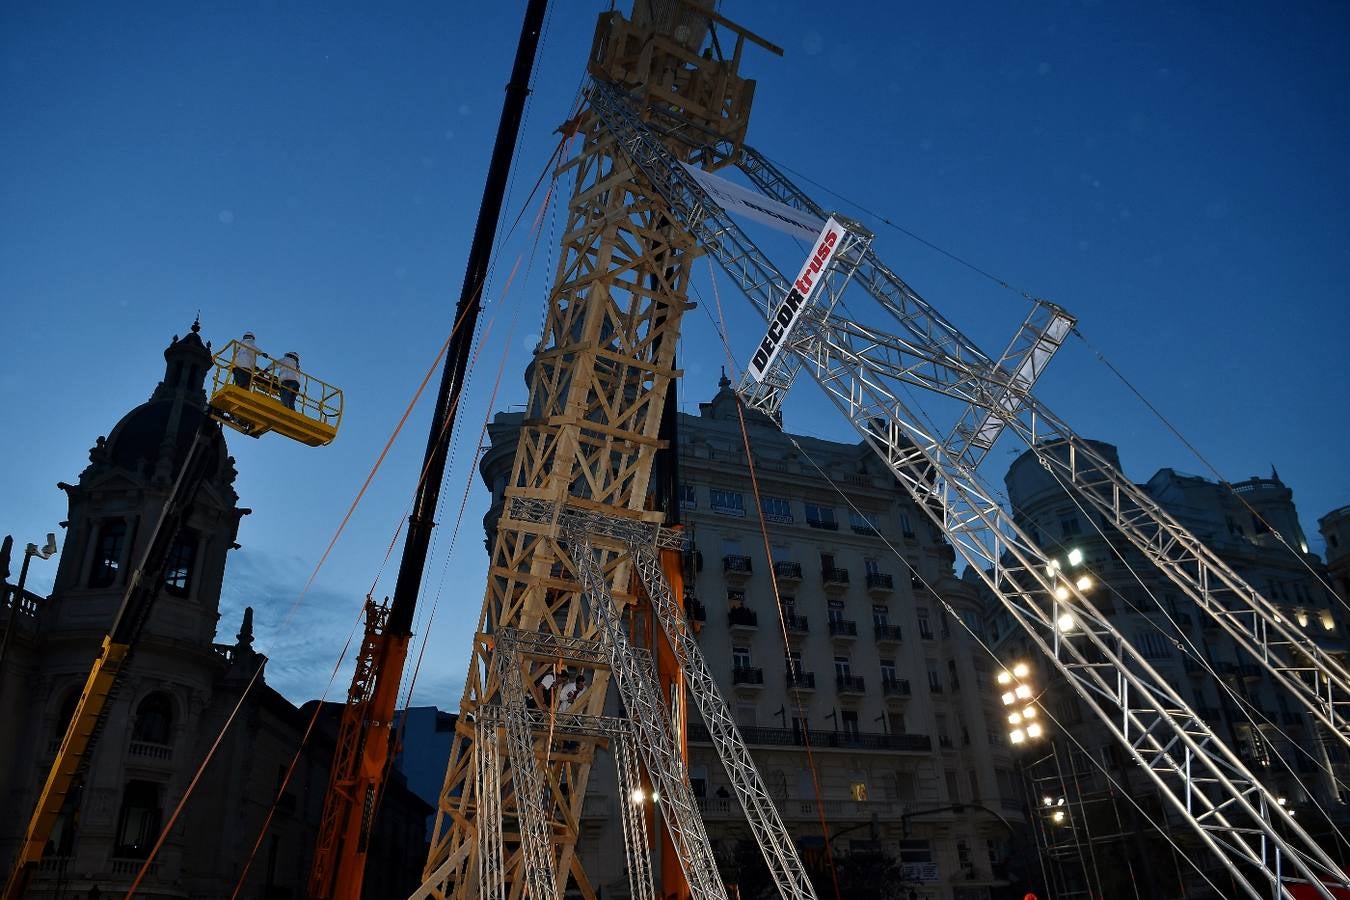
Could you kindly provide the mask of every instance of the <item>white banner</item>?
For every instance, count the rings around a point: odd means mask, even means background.
[[[748,367],[749,374],[761,383],[780,351],[788,335],[796,324],[811,297],[819,286],[820,276],[832,260],[845,229],[832,216],[826,223],[816,240],[811,253],[783,301],[772,315],[767,333],[753,355]]]
[[[716,202],[729,212],[737,214],[804,239],[814,239],[822,227],[821,220],[812,215],[694,166],[682,163],[687,170],[712,197]]]

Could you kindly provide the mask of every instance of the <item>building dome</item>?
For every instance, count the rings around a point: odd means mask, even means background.
[[[180,339],[176,334],[164,353],[166,372],[148,400],[125,414],[106,439],[101,439],[91,454],[91,460],[148,477],[171,478],[177,474],[205,415],[206,395],[204,382],[211,369],[212,353],[199,336],[200,325],[194,322],[188,335]],[[212,474],[220,473],[227,464],[225,440],[217,424],[211,428],[209,453],[213,453]]]

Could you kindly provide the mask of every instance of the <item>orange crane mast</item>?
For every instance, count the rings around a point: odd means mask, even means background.
[[[341,720],[309,882],[311,900],[355,899],[360,897],[371,831],[389,769],[396,752],[394,726],[400,684],[412,635],[413,615],[425,567],[437,503],[491,255],[547,3],[543,0],[528,1],[498,128],[444,366],[392,601],[380,606],[367,596],[365,632]]]

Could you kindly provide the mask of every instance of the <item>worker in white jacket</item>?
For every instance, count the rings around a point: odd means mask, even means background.
[[[235,384],[247,390],[250,386],[253,374],[256,368],[256,364],[258,349],[254,343],[255,337],[252,332],[245,332],[238,344],[235,351],[232,363],[232,373]]]
[[[297,353],[293,351],[286,353],[283,358],[274,362],[271,372],[280,387],[280,399],[290,409],[294,410],[296,399],[300,384],[300,361]]]

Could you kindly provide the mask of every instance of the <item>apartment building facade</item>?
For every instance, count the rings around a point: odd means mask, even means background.
[[[1004,479],[1015,518],[1035,541],[1091,584],[1090,599],[1277,796],[1284,797],[1306,829],[1334,844],[1333,830],[1347,827],[1346,758],[1338,742],[1324,740],[1319,727],[1222,629],[1095,513],[1078,504],[1028,450],[1013,463]],[[1039,658],[1001,604],[986,592],[988,637],[1000,655],[1028,658],[1051,720],[1047,741],[1027,744],[1018,759],[1034,797],[1033,822],[1056,896],[1228,897],[1232,884],[1165,805],[1153,785],[1047,662]],[[1343,607],[1330,592],[1326,565],[1308,549],[1290,490],[1275,473],[1229,485],[1163,468],[1141,486],[1149,496],[1221,556],[1240,575],[1280,608],[1283,615],[1326,649],[1343,657],[1346,646]],[[1120,459],[1114,445],[1093,442],[1118,468]],[[1149,823],[1161,823],[1165,836]]]

